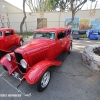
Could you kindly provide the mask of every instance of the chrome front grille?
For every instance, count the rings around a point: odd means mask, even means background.
[[[18,68],[22,73],[26,73],[26,69],[23,68],[20,64],[20,60],[23,59],[23,56],[19,53],[14,52],[17,64],[18,64]]]

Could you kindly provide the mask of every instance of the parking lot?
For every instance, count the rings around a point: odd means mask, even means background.
[[[26,82],[24,82],[17,90],[16,88],[20,82],[16,79],[13,77],[8,75],[8,73],[4,71],[2,67],[0,67],[0,100],[18,100],[16,99],[23,100],[28,100],[26,99],[33,100],[100,100],[100,73],[98,72],[94,72],[85,66],[82,61],[81,55],[83,50],[85,46],[90,45],[100,44],[100,40],[95,40],[82,39],[78,40],[73,40],[73,48],[71,54],[67,55],[62,65],[51,69],[52,73],[51,79],[50,83],[45,91],[38,93],[40,92],[37,92],[33,85],[30,85]],[[25,43],[31,40],[33,38],[27,38],[26,40],[25,38]],[[13,96],[8,96],[11,94],[13,94]],[[14,94],[16,94],[18,95],[14,97]],[[3,96],[4,94],[4,98]]]

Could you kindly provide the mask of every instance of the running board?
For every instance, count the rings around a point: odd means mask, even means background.
[[[67,52],[63,52],[54,60],[57,60],[63,62],[68,54]]]

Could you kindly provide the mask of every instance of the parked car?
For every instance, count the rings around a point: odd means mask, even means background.
[[[0,58],[5,55],[5,54],[14,50],[17,46],[21,46],[23,43],[23,38],[21,37],[17,34],[16,33],[14,30],[15,29],[9,28],[0,28]]]
[[[78,39],[82,38],[83,35],[86,35],[86,30],[73,30],[72,33],[73,39]]]
[[[62,61],[55,59],[63,52],[70,53],[72,46],[72,41],[70,38],[69,30],[71,33],[71,29],[66,27],[67,28],[44,28],[35,30],[33,36],[33,40],[26,44],[14,50],[14,52],[10,53],[9,53],[2,58],[0,62],[3,67],[7,70],[9,74],[14,76],[15,77],[21,81],[19,82],[23,82],[23,80],[25,80],[30,84],[35,84],[36,87],[39,92],[42,92],[48,85],[51,78],[51,73],[49,69],[50,67],[55,66],[60,66],[62,63]],[[22,76],[22,78],[19,77],[19,74],[23,75]]]
[[[90,29],[88,30],[87,31],[87,36],[89,39],[93,39],[97,40],[100,36],[100,30],[96,30]]]
[[[74,30],[73,29],[72,34],[73,39],[80,39],[81,37],[81,35],[80,35],[78,30]]]

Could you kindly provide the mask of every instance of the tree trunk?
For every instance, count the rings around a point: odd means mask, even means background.
[[[82,8],[80,6],[84,5],[87,1],[88,0],[83,0],[83,2],[82,2],[75,7],[74,8],[73,2],[74,4],[74,0],[70,0],[71,10],[72,14],[72,18],[70,22],[67,23],[67,26],[71,25],[72,21],[73,22],[76,12]]]
[[[67,23],[67,26],[71,25],[71,23],[72,23],[74,19],[75,13],[76,12],[72,11],[72,17],[71,21]]]
[[[25,4],[26,0],[23,0],[23,12],[24,16],[22,21],[20,25],[20,32],[22,35],[23,31],[23,27],[26,17],[27,19],[25,9]]]
[[[67,23],[67,26],[71,25],[72,21],[73,22],[75,14],[75,11],[73,5],[73,0],[71,0],[71,5],[72,17],[71,21]]]

